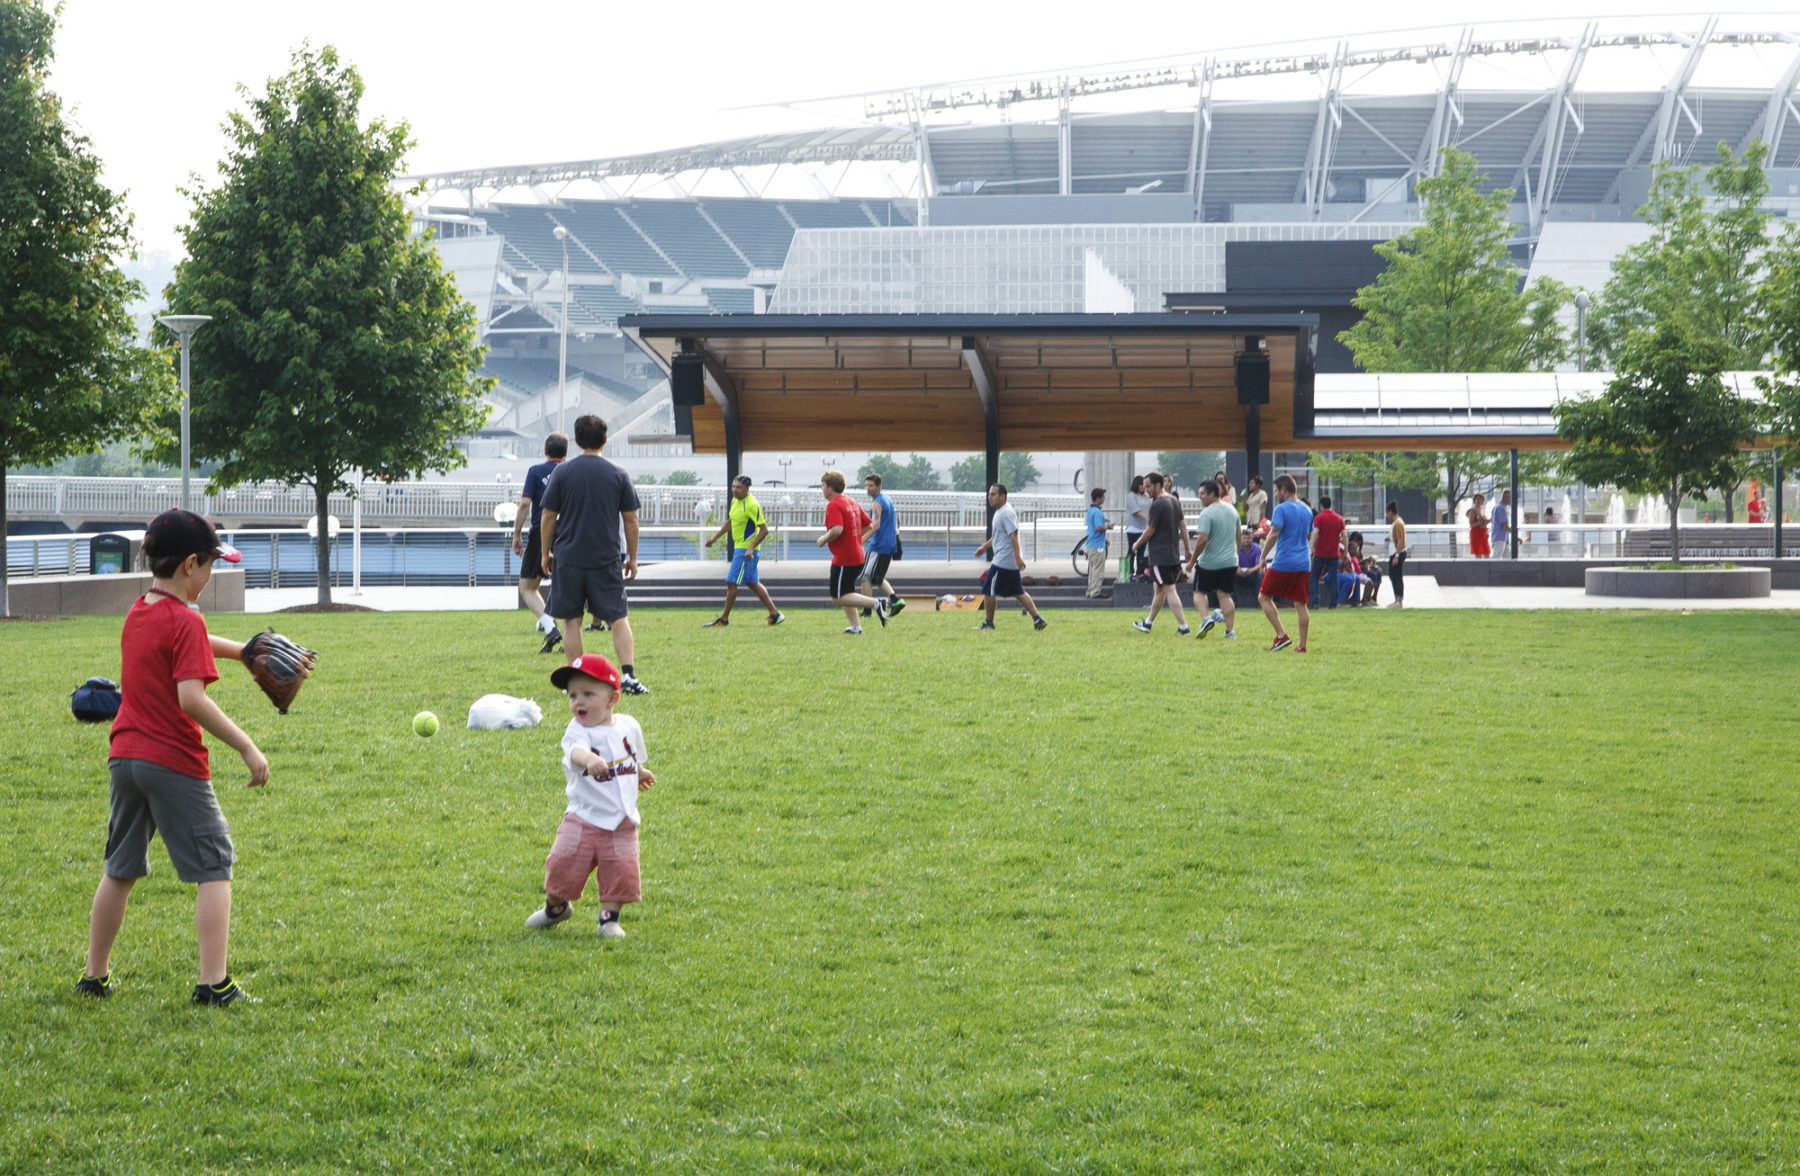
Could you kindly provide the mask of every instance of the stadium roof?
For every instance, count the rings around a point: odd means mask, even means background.
[[[684,177],[683,192],[709,180],[759,195],[744,170],[799,165],[880,163],[885,191],[929,200],[956,195],[1124,193],[1151,189],[1190,196],[1188,219],[1234,219],[1238,205],[1284,205],[1299,212],[1279,219],[1339,220],[1410,199],[1410,183],[1435,172],[1440,147],[1473,151],[1495,187],[1512,187],[1525,207],[1529,237],[1556,207],[1602,205],[1629,212],[1643,194],[1632,178],[1657,162],[1707,162],[1720,142],[1740,151],[1755,137],[1772,146],[1770,167],[1800,167],[1800,31],[1726,28],[1712,17],[1695,19],[1693,31],[1643,31],[1626,22],[1535,22],[1538,28],[1567,26],[1567,35],[1488,36],[1468,27],[1437,40],[1371,47],[1342,43],[1323,51],[1198,59],[1068,75],[1003,79],[856,97],[860,124],[797,134],[776,134],[631,156],[513,167],[492,167],[422,176],[428,196],[456,191],[472,204],[507,189],[524,189],[551,203],[557,185],[638,176]],[[985,121],[944,124],[981,108],[995,113]]]

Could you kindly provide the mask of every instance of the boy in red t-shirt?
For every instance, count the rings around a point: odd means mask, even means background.
[[[825,518],[827,530],[816,542],[819,547],[829,546],[832,562],[829,590],[833,603],[842,606],[849,623],[845,633],[859,635],[863,632],[859,622],[858,609],[872,609],[885,628],[889,614],[887,601],[855,592],[865,560],[862,535],[871,520],[866,512],[843,493],[846,483],[844,473],[828,468],[822,475],[820,485],[827,502]]]
[[[250,999],[229,975],[226,965],[234,852],[229,830],[212,787],[202,728],[239,752],[250,772],[250,787],[266,785],[270,766],[256,745],[204,692],[218,676],[214,655],[241,660],[242,645],[210,635],[194,603],[210,580],[215,558],[238,563],[239,552],[220,541],[211,523],[190,511],[170,510],[150,521],[142,545],[154,583],[129,609],[121,631],[121,707],[112,727],[109,764],[111,796],[104,873],[92,905],[87,964],[76,991],[101,998],[111,994],[109,959],[135,882],[148,873],[147,848],[151,835],[160,834],[180,880],[198,884],[196,917],[201,979],[193,994],[194,1003],[220,1006]]]

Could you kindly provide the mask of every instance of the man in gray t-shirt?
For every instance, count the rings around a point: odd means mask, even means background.
[[[988,489],[988,501],[994,512],[991,523],[991,537],[975,550],[978,558],[985,552],[992,552],[991,564],[982,579],[984,597],[985,619],[977,630],[994,630],[998,596],[1016,597],[1033,619],[1034,630],[1042,630],[1047,626],[1030,595],[1023,590],[1021,574],[1025,565],[1019,543],[1019,527],[1016,513],[1007,501],[1008,493],[1004,485],[996,483]]]
[[[648,689],[635,677],[633,639],[624,584],[637,576],[638,498],[627,473],[600,455],[608,432],[602,418],[589,414],[576,419],[573,432],[581,455],[561,463],[545,484],[541,514],[542,568],[552,579],[547,611],[562,624],[565,651],[571,663],[583,654],[580,623],[584,610],[610,625],[621,672],[621,689],[630,694],[648,694]]]

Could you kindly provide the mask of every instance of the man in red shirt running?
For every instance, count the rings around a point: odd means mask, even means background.
[[[863,509],[843,494],[846,483],[844,473],[829,468],[822,475],[820,485],[827,502],[825,515],[826,531],[816,542],[819,547],[829,546],[832,560],[829,590],[833,603],[842,607],[849,622],[846,633],[860,635],[863,631],[860,625],[858,610],[871,608],[885,628],[888,617],[887,600],[861,594],[855,591],[865,560],[862,535],[871,520]]]

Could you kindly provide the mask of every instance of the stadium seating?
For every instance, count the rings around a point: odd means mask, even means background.
[[[676,275],[677,271],[657,253],[643,234],[621,217],[618,204],[598,201],[578,201],[557,209],[556,214],[569,229],[578,238],[615,273],[654,276]]]
[[[639,313],[644,309],[636,300],[621,294],[610,287],[577,285],[570,292],[574,302],[588,314],[607,327],[615,327],[618,316],[625,314]]]
[[[708,303],[712,310],[718,313],[754,313],[754,291],[748,288],[738,287],[703,287]]]
[[[796,224],[802,228],[876,227],[877,223],[859,201],[791,201],[783,201],[783,207]]]
[[[563,265],[563,245],[553,236],[556,223],[544,208],[515,206],[484,211],[482,215],[487,219],[491,230],[504,236],[509,244],[538,268],[547,273],[560,272]],[[568,260],[570,272],[595,274],[604,272],[573,239],[569,243]]]
[[[707,214],[757,268],[778,268],[784,265],[794,232],[793,224],[783,215],[777,203],[746,199],[709,199],[702,203]]]
[[[625,210],[633,222],[689,276],[743,277],[749,268],[738,254],[703,217],[695,203],[681,200],[635,200]]]

